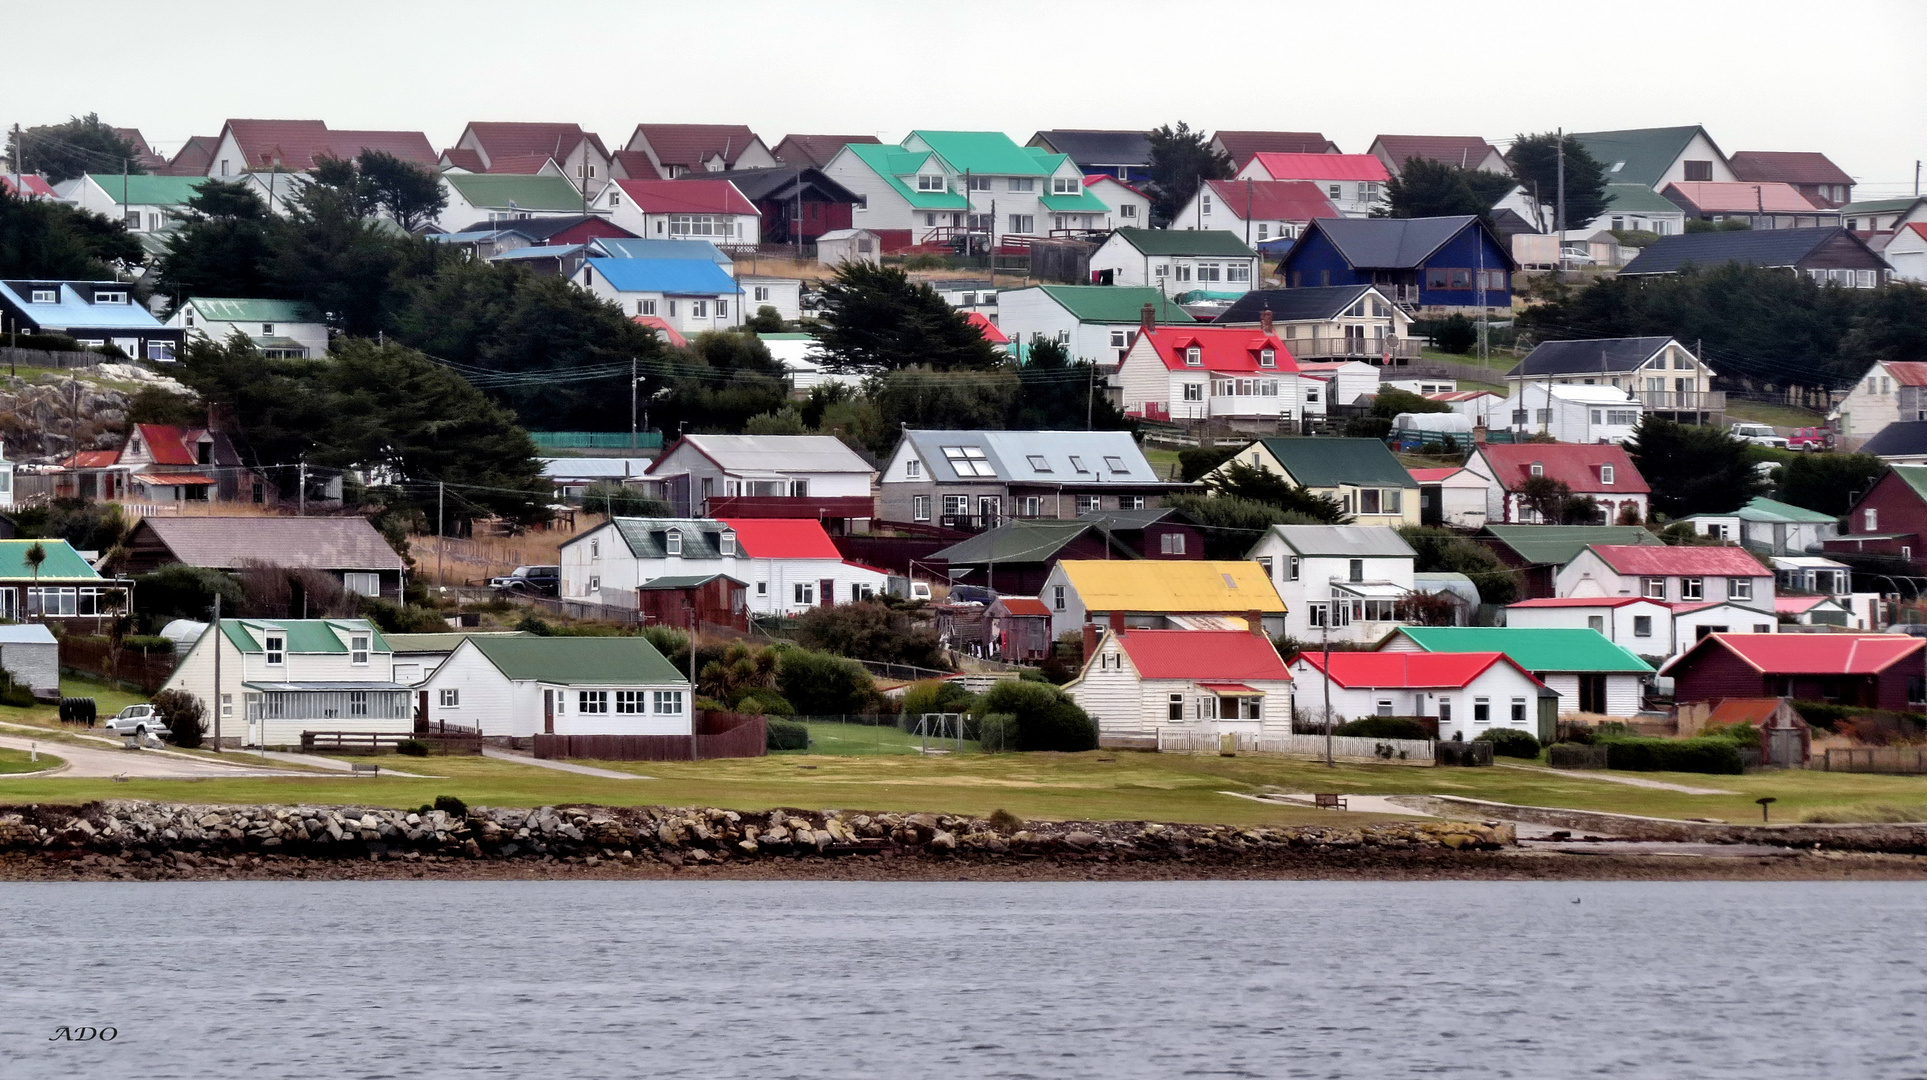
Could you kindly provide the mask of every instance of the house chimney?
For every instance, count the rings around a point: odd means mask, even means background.
[[[1486,446],[1488,429],[1482,420],[1474,426],[1472,435],[1475,446]]]
[[[1082,658],[1086,663],[1095,653],[1099,637],[1098,627],[1091,623],[1085,623],[1082,628],[1083,635],[1082,648]]]
[[[1156,323],[1156,309],[1153,304],[1147,302],[1142,306],[1141,311],[1140,331],[1146,335],[1154,330]]]
[[[1262,621],[1262,613],[1256,609],[1245,612],[1249,631],[1255,636],[1262,638],[1267,638]]]
[[[1259,318],[1259,325],[1262,333],[1266,336],[1271,336],[1274,332],[1274,318],[1267,305],[1261,311]]]
[[[1126,634],[1125,613],[1121,611],[1113,611],[1109,613],[1109,628],[1114,636],[1121,637]]]

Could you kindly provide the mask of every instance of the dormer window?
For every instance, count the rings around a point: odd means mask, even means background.
[[[31,296],[31,303],[40,303],[51,304],[59,302],[58,289],[34,289]]]
[[[273,635],[265,635],[263,639],[263,647],[265,655],[265,663],[269,666],[282,666],[285,662],[285,637],[278,634]]]
[[[274,333],[274,324],[270,323],[263,323],[261,331],[262,335],[270,335]]]
[[[1262,367],[1270,368],[1275,366],[1276,355],[1274,350],[1270,348],[1263,348],[1259,354],[1259,365]]]
[[[359,634],[350,637],[351,664],[358,666],[366,666],[370,661],[371,635]]]
[[[721,535],[719,543],[721,554],[726,557],[734,557],[738,555],[738,544],[737,535],[732,532],[726,532]]]
[[[213,456],[212,452],[213,444],[212,439],[203,439],[197,443],[196,449],[197,453],[197,463],[205,465],[213,464]]]
[[[1078,178],[1054,177],[1052,190],[1054,195],[1076,195],[1081,182]]]
[[[1185,353],[1185,364],[1188,366],[1201,366],[1202,359],[1201,354],[1201,349],[1197,346],[1193,345],[1186,348]]]
[[[1542,463],[1538,462],[1532,462],[1529,468],[1529,474],[1533,477],[1542,477],[1544,474],[1544,468]]]
[[[946,190],[945,178],[941,175],[919,174],[917,178],[919,192],[942,192]]]
[[[1614,482],[1615,471],[1613,465],[1601,465],[1599,471],[1600,481],[1602,485],[1612,485]]]
[[[101,290],[94,293],[94,303],[99,304],[128,304],[128,293],[123,290]]]
[[[667,555],[678,556],[682,553],[682,538],[679,532],[673,532],[666,533],[665,548]]]

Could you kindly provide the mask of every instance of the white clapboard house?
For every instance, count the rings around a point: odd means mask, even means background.
[[[1213,735],[1236,733],[1273,737],[1292,734],[1292,682],[1282,660],[1261,627],[1254,630],[1125,630],[1119,617],[1091,650],[1083,672],[1064,688],[1095,721],[1101,734],[1154,734],[1163,729]]]
[[[485,736],[527,737],[537,734],[588,735],[693,735],[691,684],[646,639],[638,637],[560,637],[477,635],[465,638],[422,686],[430,727],[442,722],[475,728]]]
[[[202,633],[161,689],[185,690],[203,703],[209,739],[213,737],[217,707],[223,745],[299,746],[303,731],[404,734],[414,731],[409,688],[394,679],[392,649],[372,623],[362,619],[223,619],[217,630]],[[216,651],[220,654],[218,686],[216,679]]]

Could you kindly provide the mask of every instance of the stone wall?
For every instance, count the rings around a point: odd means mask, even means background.
[[[1547,807],[1524,806],[1446,796],[1398,796],[1392,801],[1424,812],[1449,816],[1473,815],[1636,840],[1733,844],[1755,844],[1908,854],[1927,854],[1927,823],[1889,824],[1812,824],[1796,823],[1755,825],[1686,821]]]

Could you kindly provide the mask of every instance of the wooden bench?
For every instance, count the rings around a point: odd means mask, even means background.
[[[1348,809],[1348,803],[1344,796],[1334,793],[1314,793],[1314,808],[1344,810]]]
[[[377,774],[380,770],[380,766],[374,763],[354,762],[351,765],[351,773],[355,775],[366,774],[371,776]]]

